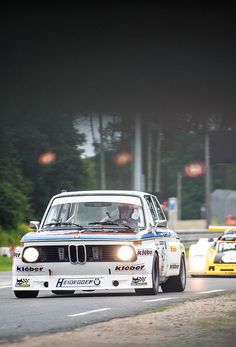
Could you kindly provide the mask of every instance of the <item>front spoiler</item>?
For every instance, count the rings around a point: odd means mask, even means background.
[[[189,274],[193,276],[195,275],[196,276],[236,276],[236,264],[215,264],[208,266],[208,268],[210,270],[201,271],[197,271],[189,270]]]
[[[112,290],[144,288],[152,288],[152,276],[145,274],[137,274],[133,275],[113,275],[79,276],[34,276],[12,276],[12,290],[16,291],[21,290],[25,291],[40,290],[85,290]]]

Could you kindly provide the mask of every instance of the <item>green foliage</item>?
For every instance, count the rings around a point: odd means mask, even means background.
[[[29,200],[30,187],[29,180],[24,178],[16,152],[14,140],[15,139],[13,131],[7,128],[0,128],[0,146],[1,150],[0,155],[0,226],[7,227],[16,227],[20,223],[24,222],[31,214],[31,210]]]
[[[80,147],[85,142],[85,135],[79,132],[79,120],[76,122],[78,129],[74,127],[75,116],[63,114],[48,114],[38,114],[15,118],[11,125],[2,124],[0,131],[0,228],[16,230],[19,223],[27,222],[31,219],[40,220],[50,198],[64,189],[71,191],[76,190],[99,189],[101,186],[100,181],[100,166],[101,150],[99,141],[94,138],[96,154],[94,158],[83,159]],[[177,173],[182,172],[182,219],[200,219],[200,210],[205,201],[205,176],[193,178],[187,177],[184,172],[184,165],[191,162],[204,161],[204,137],[205,129],[213,126],[217,129],[223,128],[221,117],[209,117],[206,122],[203,117],[197,122],[189,115],[178,116],[178,122],[168,122],[163,119],[162,126],[161,159],[161,187],[160,196],[162,201],[176,195],[177,187]],[[124,152],[134,154],[134,123],[127,118],[114,115],[103,131],[103,144],[105,152],[106,189],[133,189],[133,162],[130,161],[124,165],[120,165],[114,160],[117,154]],[[224,189],[236,189],[236,165],[212,165],[212,190],[219,188]],[[147,124],[144,119],[142,126],[143,164],[143,174],[147,179],[147,169],[148,165],[147,146],[148,139]],[[154,181],[156,161],[156,149],[158,134],[159,120],[154,118],[152,130],[153,148],[152,152],[153,164],[153,181]],[[46,164],[42,164],[39,160],[40,156],[47,152],[54,152],[56,159]],[[8,239],[12,233],[8,233],[4,242],[11,243]],[[0,241],[4,238],[1,234]]]
[[[12,258],[10,257],[0,256],[0,271],[11,271],[12,267]]]
[[[79,133],[74,126],[74,119],[72,116],[51,114],[41,115],[38,114],[32,123],[32,116],[27,119],[26,115],[19,123],[14,123],[10,129],[6,128],[1,131],[6,135],[1,137],[3,151],[2,149],[0,156],[0,176],[1,180],[0,189],[0,224],[4,227],[15,227],[19,223],[28,221],[33,214],[35,219],[41,219],[43,213],[52,195],[60,193],[62,189],[71,190],[81,190],[90,188],[94,186],[94,169],[91,163],[81,158],[82,151],[78,148],[84,141],[84,135]],[[44,164],[39,161],[40,156],[48,152],[53,152],[57,160]]]
[[[21,224],[16,227],[17,228],[11,229],[4,229],[0,228],[0,247],[6,247],[15,246],[19,245],[19,243],[23,235],[30,231],[30,227],[24,224]]]
[[[2,181],[0,188],[0,219],[2,227],[16,227],[18,223],[23,223],[28,215],[29,215],[30,209],[27,196],[22,191],[12,184],[6,181]]]

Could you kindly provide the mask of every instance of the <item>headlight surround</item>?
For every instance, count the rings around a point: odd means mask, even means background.
[[[135,255],[135,251],[134,251],[133,247],[126,245],[125,246],[121,246],[118,251],[117,254],[118,258],[122,261],[134,261],[136,257]]]
[[[27,262],[32,263],[37,261],[39,257],[39,253],[37,249],[33,247],[29,247],[25,249],[23,253],[23,260],[25,260]]]

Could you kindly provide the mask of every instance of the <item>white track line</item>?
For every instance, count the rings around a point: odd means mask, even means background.
[[[173,297],[168,297],[166,298],[160,298],[156,299],[144,300],[141,302],[151,302],[162,301],[176,299]]]
[[[199,292],[199,294],[208,294],[212,293],[221,292],[225,291],[225,289],[214,289],[216,290],[211,290],[207,291]]]
[[[70,315],[66,315],[69,317],[73,317],[86,315],[90,314],[104,311],[111,310],[111,308],[104,308],[100,309],[88,311],[83,312],[75,314]]]
[[[7,284],[1,285],[0,284],[0,289],[11,288],[12,286],[11,285],[6,283]]]

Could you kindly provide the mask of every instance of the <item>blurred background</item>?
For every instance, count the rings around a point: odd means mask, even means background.
[[[236,97],[235,63],[236,59],[235,34],[235,5],[231,1],[223,5],[207,4],[199,2],[160,5],[147,2],[136,3],[129,1],[124,4],[113,4],[106,2],[71,7],[63,5],[1,5],[1,53],[0,70],[1,74],[0,137],[0,230],[19,230],[31,219],[40,220],[50,198],[63,190],[122,189],[142,190],[156,193],[168,217],[173,217],[175,222],[187,220],[201,221],[201,227],[207,227],[210,223],[219,224],[234,223],[236,216],[236,168],[235,141],[236,119],[235,115]],[[5,238],[5,244],[12,242]]]

